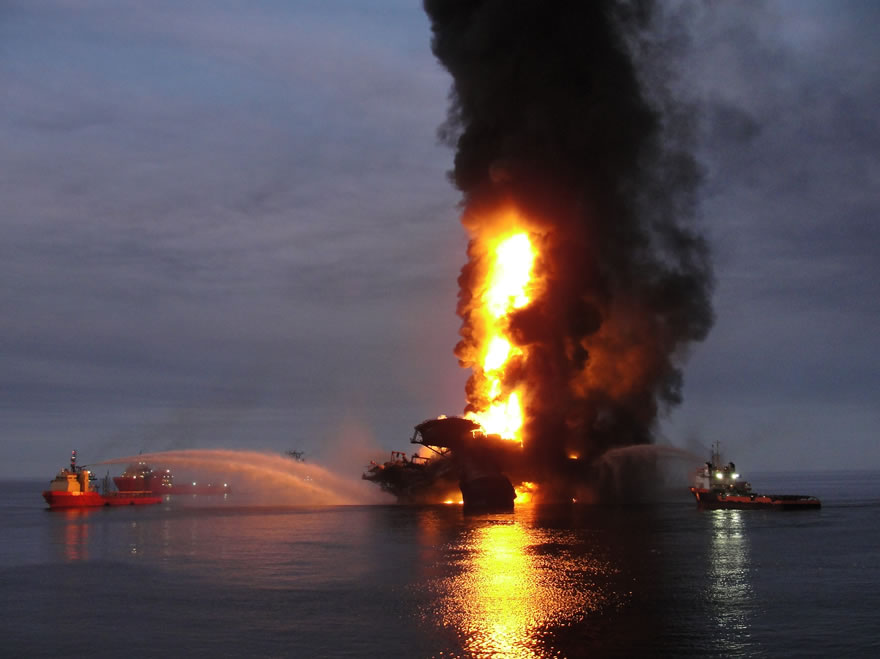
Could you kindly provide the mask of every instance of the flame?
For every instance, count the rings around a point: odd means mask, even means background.
[[[483,363],[483,367],[485,371],[490,372],[496,371],[502,367],[507,360],[511,353],[512,347],[506,339],[496,336],[490,342]]]
[[[523,481],[520,485],[515,488],[516,497],[514,503],[517,504],[529,503],[533,500],[534,496],[538,489],[537,484],[529,481]]]
[[[488,310],[495,319],[500,318],[511,310],[525,307],[530,301],[526,291],[531,275],[535,254],[527,233],[522,232],[505,239],[495,248],[495,264],[490,276],[489,285],[485,298]]]
[[[488,434],[498,435],[507,440],[522,441],[521,432],[524,421],[521,385],[513,387],[504,381],[506,370],[513,360],[525,358],[524,349],[513,344],[508,333],[509,316],[513,311],[525,308],[532,301],[536,288],[534,269],[537,253],[528,232],[521,229],[522,222],[515,214],[509,213],[505,216],[509,229],[499,235],[476,239],[487,255],[487,267],[472,310],[474,334],[478,359],[471,365],[474,370],[474,388],[467,417],[480,423]]]

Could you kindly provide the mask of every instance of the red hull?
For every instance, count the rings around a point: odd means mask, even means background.
[[[795,495],[771,495],[726,493],[694,487],[689,488],[702,508],[723,509],[747,509],[758,508],[784,510],[807,509],[816,509],[821,507],[821,501],[815,497]]]
[[[119,491],[123,493],[138,491],[144,488],[149,492],[158,495],[190,495],[194,494],[205,495],[218,495],[229,494],[231,490],[227,484],[216,485],[212,483],[204,485],[178,484],[170,484],[162,483],[159,478],[141,478],[126,476],[113,477],[114,483]]]
[[[105,495],[92,491],[83,493],[79,492],[53,491],[43,491],[43,496],[51,509],[61,509],[112,506],[141,505],[154,505],[162,502],[162,497],[150,493],[134,492],[116,493]]]

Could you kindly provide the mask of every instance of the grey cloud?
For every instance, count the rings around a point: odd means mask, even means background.
[[[703,158],[710,170],[703,209],[718,259],[717,323],[711,336],[689,365],[682,415],[667,422],[673,429],[699,428],[708,442],[719,439],[746,447],[760,461],[780,467],[795,445],[822,455],[822,466],[844,466],[872,432],[870,424],[880,369],[880,345],[873,327],[880,312],[880,233],[875,181],[880,170],[880,132],[875,110],[880,94],[880,46],[872,34],[876,8],[867,3],[751,3],[706,4],[693,14],[694,59],[690,63],[688,84],[705,108]]]
[[[112,445],[136,452],[140,427],[195,410],[186,422],[196,441],[277,443],[293,425],[312,442],[323,442],[342,409],[352,407],[381,434],[421,418],[390,362],[417,349],[410,336],[413,302],[444,288],[445,269],[453,281],[462,244],[455,220],[454,197],[444,178],[446,154],[434,144],[434,127],[444,112],[446,82],[427,51],[427,22],[415,7],[403,7],[396,19],[424,25],[423,49],[413,55],[415,32],[397,27],[386,40],[375,36],[390,29],[382,17],[353,13],[367,22],[341,24],[319,5],[271,14],[233,5],[157,3],[147,12],[113,2],[35,6],[21,3],[0,29],[7,54],[0,78],[10,100],[0,111],[0,134],[8,147],[0,154],[0,195],[4,200],[0,303],[0,349],[5,367],[0,374],[1,437],[38,437],[30,451],[48,454],[69,442],[111,440]],[[217,426],[226,409],[240,409],[262,439],[252,437],[247,425]],[[447,373],[458,371],[451,353],[455,330],[450,300]]]
[[[242,4],[160,2],[142,5],[107,2],[7,3],[1,24],[0,191],[0,442],[23,457],[15,472],[44,477],[75,443],[102,456],[192,444],[289,448],[293,436],[318,447],[345,417],[361,422],[388,448],[397,448],[413,424],[428,415],[461,411],[464,375],[451,352],[456,338],[455,285],[466,239],[456,221],[456,195],[444,178],[452,155],[435,144],[435,128],[444,118],[449,80],[430,55],[428,22],[414,3],[298,3],[261,10]],[[685,406],[667,423],[676,440],[691,431],[749,448],[750,456],[783,465],[787,450],[805,443],[819,456],[814,464],[845,464],[874,439],[880,349],[875,333],[880,263],[876,191],[880,173],[877,114],[880,57],[874,3],[746,3],[686,4],[692,53],[683,63],[681,84],[704,109],[702,158],[709,174],[702,211],[718,258],[717,324],[686,368]]]

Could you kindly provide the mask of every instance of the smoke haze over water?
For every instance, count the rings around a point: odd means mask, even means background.
[[[664,79],[666,50],[654,31],[659,11],[651,2],[484,0],[454,2],[427,0],[424,7],[432,22],[432,50],[453,77],[449,115],[440,136],[457,150],[451,178],[464,197],[462,222],[471,236],[467,263],[461,270],[458,314],[462,319],[461,340],[455,350],[464,367],[472,366],[475,348],[471,323],[481,258],[480,236],[497,220],[499,208],[514,207],[523,218],[539,254],[534,272],[544,282],[541,296],[510,316],[508,334],[515,345],[528,348],[527,357],[505,372],[505,385],[526,390],[524,444],[536,468],[551,470],[572,451],[591,459],[614,447],[650,443],[658,413],[681,400],[682,361],[689,343],[704,339],[714,321],[710,298],[713,280],[706,242],[693,225],[700,170],[689,150],[688,114],[671,99]],[[653,61],[649,74],[642,64],[649,56]]]

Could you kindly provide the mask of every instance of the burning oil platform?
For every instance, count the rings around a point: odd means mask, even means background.
[[[404,452],[392,451],[391,460],[382,464],[372,464],[362,477],[378,484],[385,490],[404,502],[428,502],[433,494],[449,491],[455,485],[460,491],[465,509],[508,511],[513,509],[516,493],[505,471],[516,461],[521,452],[519,444],[507,441],[496,435],[487,435],[479,423],[462,417],[443,417],[424,421],[416,426],[411,442],[425,447],[431,455],[413,455],[409,459]]]
[[[407,501],[428,487],[420,481],[460,483],[464,500],[508,502],[511,481],[537,481],[540,488],[591,481],[590,466],[610,450],[652,443],[658,415],[681,401],[683,361],[691,344],[705,338],[713,322],[711,299],[713,277],[708,245],[694,225],[701,170],[691,151],[694,121],[689,109],[671,96],[670,44],[657,33],[663,6],[647,0],[636,2],[563,0],[553,3],[425,0],[425,9],[431,21],[433,53],[452,76],[449,114],[439,133],[456,151],[451,179],[462,194],[462,223],[468,234],[467,261],[460,271],[457,311],[462,323],[455,352],[461,366],[470,370],[463,418],[429,420],[417,426],[413,442],[429,447],[430,459],[409,460],[400,455],[364,475]]]

